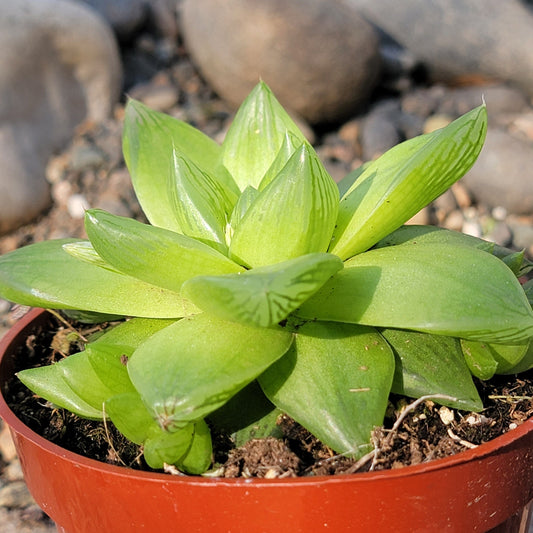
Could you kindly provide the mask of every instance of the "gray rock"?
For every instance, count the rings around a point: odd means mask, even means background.
[[[399,121],[400,111],[399,101],[386,101],[374,107],[367,116],[363,124],[361,136],[362,154],[363,160],[370,160],[378,157],[397,144],[402,141],[397,125]]]
[[[462,88],[446,91],[438,106],[438,112],[444,114],[458,116],[480,105],[483,100],[486,102],[489,115],[489,120],[499,114],[519,113],[528,108],[528,103],[526,98],[522,92],[514,88],[499,84],[497,85],[475,86]]]
[[[179,92],[166,73],[160,73],[148,82],[142,83],[135,86],[128,92],[130,97],[141,101],[151,108],[160,111],[167,112],[179,101]]]
[[[457,81],[497,79],[510,82],[521,88],[529,95],[533,95],[533,15],[530,9],[518,0],[349,0],[350,4],[361,12],[365,17],[422,60],[434,80]]]
[[[23,508],[32,505],[34,501],[24,481],[16,481],[11,483],[10,483],[0,489],[0,507],[15,508]]]
[[[508,224],[502,221],[497,221],[494,226],[488,234],[484,235],[485,239],[495,243],[502,246],[510,246],[513,241],[513,234],[511,229]]]
[[[71,152],[71,156],[70,160],[72,169],[78,171],[82,171],[89,168],[97,169],[105,163],[105,154],[95,146],[75,146]]]
[[[80,0],[95,9],[111,26],[120,40],[128,40],[140,26],[146,21],[148,14],[148,9],[147,0]]]
[[[365,101],[377,82],[381,62],[376,31],[342,0],[271,0],[266,2],[261,0],[185,0],[182,7],[182,29],[188,50],[205,77],[219,94],[233,105],[238,105],[260,78],[265,81],[284,105],[312,123],[339,121],[353,114]]]
[[[462,180],[463,184],[469,189],[476,200],[491,207],[500,206],[505,207],[509,213],[520,214],[533,214],[533,181],[530,174],[529,169],[533,168],[533,148],[532,143],[515,137],[505,131],[489,127],[485,144],[478,159],[472,168]]]
[[[513,235],[513,242],[514,246],[518,249],[524,249],[529,251],[529,253],[533,252],[533,227],[531,224],[527,224],[518,220],[511,218],[509,224],[511,228]]]
[[[440,85],[434,85],[426,89],[419,88],[409,92],[402,96],[401,103],[403,112],[426,118],[434,114],[448,115],[454,119],[486,101],[490,121],[496,123],[502,122],[502,118],[524,113],[529,108],[527,99],[522,91],[504,84],[489,84],[451,89]]]
[[[38,509],[36,504],[24,509],[8,509],[0,507],[0,521],[2,533],[58,533],[55,524],[48,519],[44,517],[43,513]]]
[[[402,112],[417,115],[421,117],[426,118],[437,111],[442,100],[448,89],[440,85],[434,85],[426,89],[416,89],[407,93],[402,97],[401,102]]]
[[[94,9],[110,24],[119,40],[124,41],[131,40],[140,29],[147,25],[154,29],[158,36],[171,40],[175,40],[177,33],[176,0],[76,0],[90,6]]]
[[[7,232],[32,219],[50,204],[50,197],[47,184],[44,178],[46,163],[51,154],[62,147],[70,137],[76,125],[85,119],[99,121],[107,117],[118,98],[121,86],[121,67],[117,46],[109,27],[88,7],[65,0],[20,0],[16,2],[1,2],[0,10],[0,233]]]
[[[23,475],[22,468],[20,462],[18,458],[11,461],[5,468],[2,475],[6,480],[11,482],[23,480]]]

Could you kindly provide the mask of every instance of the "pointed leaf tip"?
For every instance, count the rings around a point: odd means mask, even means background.
[[[368,249],[381,239],[399,227],[444,192],[470,169],[480,153],[485,138],[487,126],[487,114],[484,106],[479,106],[440,130],[411,139],[396,146],[368,165],[342,199],[339,208],[339,214],[330,251],[343,259],[347,259]]]
[[[265,83],[260,81],[243,102],[238,111],[222,145],[222,161],[242,191],[249,185],[258,188],[260,182],[275,159],[282,145],[287,130],[302,142],[305,141],[305,137]]]

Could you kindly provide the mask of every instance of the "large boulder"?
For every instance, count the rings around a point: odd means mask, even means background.
[[[65,0],[18,0],[0,3],[0,233],[7,232],[32,219],[50,204],[48,186],[44,177],[47,160],[53,152],[59,149],[69,140],[76,125],[86,119],[98,121],[108,116],[120,94],[122,73],[118,50],[112,31],[91,8]]]
[[[531,96],[533,91],[533,10],[518,0],[348,0],[361,14],[421,60],[434,80],[457,83],[476,82],[489,79],[511,82]]]
[[[511,213],[525,215],[533,215],[533,181],[530,170],[533,166],[533,141],[514,136],[506,131],[496,128],[489,128],[484,146],[477,161],[471,169],[462,180],[477,201],[490,207],[501,206]]]
[[[135,37],[136,33],[146,25],[156,30],[159,35],[170,40],[175,40],[177,35],[176,4],[176,0],[77,0],[91,6],[109,23],[120,41],[127,41]]]
[[[222,97],[236,107],[261,78],[270,86],[283,105],[312,123],[331,122],[345,118],[358,109],[365,101],[377,82],[380,70],[379,40],[373,28],[353,9],[339,0],[185,0],[182,6],[181,21],[187,48],[206,79]]]

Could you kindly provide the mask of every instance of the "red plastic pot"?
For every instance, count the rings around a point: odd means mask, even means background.
[[[529,420],[516,429],[488,443],[448,458],[397,470],[338,476],[278,480],[208,479],[139,472],[100,463],[65,450],[35,434],[16,417],[0,395],[0,415],[10,427],[29,489],[39,505],[56,523],[60,532],[76,533],[181,532],[269,532],[284,533],[324,531],[391,532],[400,533],[485,532],[497,527],[498,532],[527,532],[528,502],[533,499],[533,420]],[[34,309],[8,332],[0,343],[0,391],[5,391],[6,382],[13,374],[13,353],[38,324],[46,320],[46,313]]]

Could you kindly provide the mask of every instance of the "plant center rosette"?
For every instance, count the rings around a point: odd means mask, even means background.
[[[337,453],[359,457],[371,450],[371,431],[382,424],[390,392],[416,398],[433,395],[446,406],[476,411],[484,408],[471,376],[489,380],[493,375],[517,373],[533,367],[533,284],[517,281],[533,267],[522,254],[476,238],[434,227],[402,225],[451,186],[472,166],[482,147],[486,131],[486,108],[479,106],[442,129],[407,141],[347,175],[337,186],[310,145],[264,83],[259,83],[241,106],[221,146],[187,123],[154,111],[133,100],[127,104],[123,140],[124,155],[136,193],[149,224],[90,208],[85,217],[88,240],[61,239],[31,245],[0,257],[0,295],[26,305],[65,310],[82,321],[127,318],[87,343],[83,350],[52,365],[22,371],[17,376],[33,391],[53,404],[90,419],[109,419],[128,439],[142,446],[147,464],[156,469],[170,464],[187,473],[200,475],[210,468],[212,459],[211,427],[223,424],[238,442],[244,442],[253,434],[274,435],[278,415],[285,412]]]

